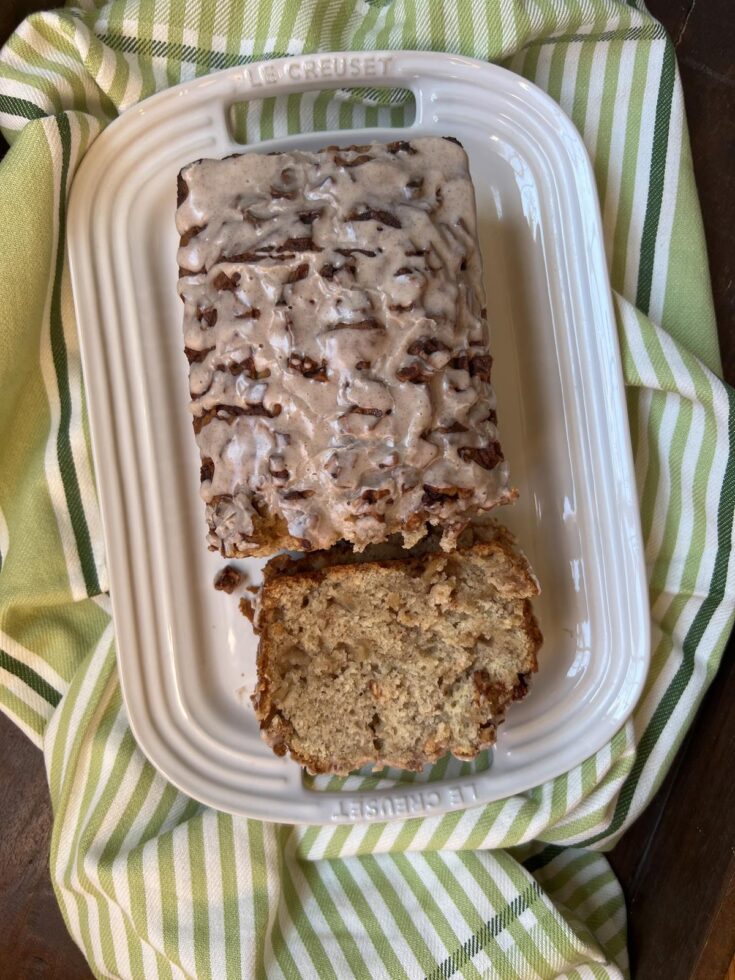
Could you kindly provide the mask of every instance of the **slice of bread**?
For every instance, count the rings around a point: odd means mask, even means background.
[[[409,552],[381,545],[360,554],[339,548],[294,560],[283,556],[269,562],[256,610],[256,628],[260,635],[257,684],[253,700],[263,736],[279,756],[288,753],[312,773],[345,774],[368,763],[377,769],[387,765],[417,771],[449,752],[461,759],[473,759],[483,748],[492,745],[508,704],[525,696],[528,676],[537,670],[537,652],[543,640],[528,600],[540,591],[532,571],[509,532],[495,523],[465,531],[455,552],[442,552],[437,534]]]

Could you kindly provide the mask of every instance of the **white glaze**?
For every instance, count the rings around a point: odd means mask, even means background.
[[[290,533],[308,548],[325,548],[344,538],[359,547],[402,529],[410,541],[423,533],[427,520],[447,528],[449,542],[470,515],[513,498],[494,423],[495,395],[488,380],[489,362],[474,196],[464,149],[452,141],[432,136],[394,144],[269,155],[250,153],[221,160],[201,160],[182,169],[186,196],[177,210],[185,340],[190,361],[191,407],[203,462],[202,496],[207,505],[210,544],[227,555],[249,554],[259,546],[253,535],[254,499],[271,514],[283,516]],[[418,382],[400,379],[406,372],[421,372]],[[429,489],[450,490],[451,498],[439,497]]]

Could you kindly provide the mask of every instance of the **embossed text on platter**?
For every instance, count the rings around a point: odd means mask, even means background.
[[[280,64],[271,64],[267,63],[257,66],[244,68],[244,79],[251,87],[256,88],[275,83],[283,79],[300,82],[321,79],[329,80],[336,79],[379,78],[388,74],[393,57],[381,55],[332,56],[317,56],[307,59],[302,58]]]
[[[381,797],[347,797],[337,803],[332,813],[332,820],[336,822],[399,817],[417,815],[432,811],[441,805],[452,808],[477,802],[477,793],[474,783],[425,789],[403,793],[397,793]]]

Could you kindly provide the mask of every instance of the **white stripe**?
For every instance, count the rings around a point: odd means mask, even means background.
[[[697,589],[703,594],[708,594],[717,544],[717,518],[724,479],[729,457],[729,400],[725,386],[702,365],[698,365],[707,382],[712,400],[712,410],[706,408],[711,434],[715,436],[714,454],[707,480],[707,487],[704,508],[699,501],[692,502],[698,513],[707,517],[704,553],[712,556],[712,564],[702,562],[697,580]],[[668,364],[674,374],[675,382],[681,396],[699,405],[699,399],[692,376],[685,365],[677,346],[668,334],[656,328],[656,335]],[[698,459],[690,459],[690,466],[696,472]]]
[[[583,46],[579,43],[566,45],[563,55],[562,77],[559,95],[559,104],[567,115],[571,117],[575,101],[580,57]]]
[[[141,833],[146,813],[150,812],[145,800],[136,818],[138,825],[133,824],[112,861],[111,870],[113,893],[107,905],[110,914],[115,956],[122,976],[132,975],[126,930],[126,920],[130,929],[135,932],[132,920],[128,875],[128,858],[130,849]],[[89,848],[89,853],[101,853],[113,834],[120,818],[124,813],[146,763],[141,754],[136,751],[132,756],[115,792],[110,806],[101,823]],[[103,890],[99,874],[99,865],[95,862],[88,862],[88,875]],[[126,728],[126,721],[123,715],[122,723]],[[146,946],[145,939],[141,945]]]
[[[226,977],[227,967],[225,952],[227,941],[224,912],[225,908],[222,874],[219,825],[217,812],[209,810],[203,816],[203,843],[209,922],[209,947],[210,969],[212,978]]]
[[[505,53],[514,49],[517,44],[516,29],[512,9],[513,4],[501,2],[499,7],[501,36],[500,40],[501,44],[501,57],[505,56]]]
[[[472,3],[468,5],[471,15],[474,39],[474,46],[476,51],[481,53],[481,56],[489,50],[489,33],[488,29],[485,5]]]
[[[340,856],[349,856],[356,853],[369,827],[369,824],[353,824],[350,828],[340,848],[339,852]],[[327,833],[324,838],[324,848],[326,848],[331,841],[333,834],[328,831],[334,831],[334,827],[326,827]]]
[[[34,690],[24,681],[4,668],[0,666],[0,679],[2,685],[29,708],[45,719],[49,719],[54,709],[51,704]]]
[[[518,843],[529,839],[530,828],[534,821],[535,815],[534,813],[528,826],[524,829],[519,839],[517,839],[517,832],[510,833],[513,826],[520,812],[532,802],[529,798],[523,795],[508,798],[491,826],[489,839],[484,846],[500,847]]]
[[[551,64],[553,53],[553,46],[547,45],[541,47],[533,80],[537,85],[546,91],[548,89]]]
[[[444,19],[445,33],[445,45],[444,50],[455,53],[460,51],[460,45],[459,43],[460,33],[458,11],[458,5],[452,3],[442,4],[441,11]],[[386,11],[389,5],[386,5]]]
[[[288,933],[283,924],[285,918],[281,912],[281,898],[279,873],[280,857],[276,828],[271,824],[263,824],[263,833],[266,870],[266,883],[268,902],[268,920],[266,930],[266,946],[264,952],[264,967],[266,975],[270,977],[272,971],[282,972],[276,959],[273,944],[273,930],[277,917],[281,925],[281,929],[285,942]],[[247,821],[242,821],[244,828],[242,835],[244,845],[247,832]]]
[[[616,222],[618,217],[628,114],[632,91],[633,69],[637,47],[635,43],[623,42],[614,97],[615,101],[611,130],[607,174],[607,187],[603,189],[604,193],[603,227],[608,264],[612,266]]]
[[[673,439],[681,401],[679,395],[666,393],[658,396],[659,403],[663,400],[663,410],[660,414],[656,451],[660,464],[653,505],[654,520],[652,520],[645,546],[647,562],[651,565],[655,564],[659,558],[662,547],[668,546],[668,537],[665,517],[668,513],[671,503],[672,469],[669,464]]]
[[[642,109],[638,134],[638,151],[635,168],[636,177],[634,186],[625,256],[624,293],[631,298],[636,296],[640,262],[641,245],[648,198],[657,102],[657,95],[663,60],[663,45],[649,47],[646,78],[643,90],[650,95],[642,100]]]
[[[616,304],[620,320],[623,326],[626,341],[638,375],[644,388],[658,391],[662,389],[644,341],[642,324],[640,319],[642,315],[625,299],[618,294]]]
[[[694,522],[702,517],[694,486],[699,455],[706,435],[707,419],[703,406],[695,403],[692,407],[692,416],[680,466],[681,500],[681,513],[678,525],[673,535],[669,530],[669,538],[674,537],[673,550],[671,539],[667,545],[667,551],[671,556],[666,567],[663,586],[669,594],[666,599],[679,594],[686,585],[687,592],[694,585],[696,590],[703,570],[707,573],[705,583],[701,581],[703,595],[709,591],[710,568],[708,560],[700,561],[695,582],[685,581],[691,573],[686,567],[694,530]],[[716,503],[713,510],[706,511],[705,518],[707,531],[713,538],[716,534]],[[652,606],[652,617],[659,618],[660,597]],[[713,553],[717,546],[714,542],[702,552],[705,558]]]
[[[575,808],[581,801],[583,797],[582,765],[578,765],[568,772],[567,777],[567,798],[566,813],[573,812]]]
[[[583,130],[583,138],[592,159],[595,160],[597,153],[597,143],[602,110],[604,89],[606,78],[606,67],[609,48],[609,43],[599,43],[594,46],[588,82],[589,87],[587,98],[586,112]]]
[[[141,954],[143,962],[143,980],[158,980],[160,973],[155,952],[149,942],[141,939],[140,944]],[[170,966],[173,977],[178,977],[185,978],[185,974],[182,973],[175,964],[171,963]]]
[[[129,67],[125,91],[120,101],[119,108],[121,112],[140,101],[143,85],[143,81],[137,60],[133,55],[124,55]]]
[[[132,930],[140,941],[143,960],[144,977],[158,977],[156,952],[165,957],[161,929],[160,904],[160,872],[158,858],[158,836],[141,845],[141,836],[162,798],[167,785],[157,775],[152,782],[145,800],[113,863],[113,878],[118,900],[126,913]],[[142,933],[133,925],[132,904],[129,888],[129,865],[131,854],[139,847],[142,852],[138,882],[143,888],[144,894],[143,909],[145,922]],[[173,977],[184,977],[183,972],[171,962]]]
[[[232,824],[233,848],[233,870],[236,882],[238,905],[238,918],[241,923],[249,918],[251,923],[255,924],[255,910],[254,901],[255,891],[253,870],[248,842],[249,832],[247,821],[236,817],[230,817]],[[240,940],[240,973],[242,977],[256,976],[256,961],[257,946],[256,942],[248,942],[241,933]],[[259,937],[259,942],[270,942],[275,910],[273,905],[269,904],[269,918],[264,936]],[[267,950],[264,950],[264,967],[266,962]],[[254,926],[250,932],[254,935]]]
[[[0,646],[12,657],[30,668],[59,693],[63,695],[68,688],[68,682],[43,658],[20,643],[2,630],[0,630]]]
[[[330,825],[322,825],[324,826],[311,828],[317,832],[312,845],[309,850],[307,860],[316,860],[324,857],[325,851],[336,829]],[[306,826],[296,826],[293,832],[296,836],[300,848],[304,835],[308,832],[310,828]]]
[[[463,811],[449,838],[444,848],[455,850],[462,849],[463,844],[468,838],[473,831],[482,813],[484,808],[477,807],[473,807]],[[442,819],[441,815],[431,818],[432,829],[436,831]]]
[[[614,913],[608,913],[608,917],[596,926],[595,931],[595,936],[601,944],[605,944],[615,937],[625,925],[626,919],[626,913],[624,901]]]
[[[190,852],[190,834],[191,822],[187,821],[171,831],[172,849],[172,864],[171,871],[175,880],[178,921],[178,947],[180,963],[186,973],[196,976],[192,886]]]
[[[491,877],[501,894],[505,904],[511,904],[520,894],[517,886],[505,869],[505,862],[512,862],[512,858],[501,851],[498,857],[492,853],[482,851],[476,855],[483,865],[487,873]],[[532,876],[528,875],[530,884],[533,880]]]
[[[547,8],[542,8],[541,3],[536,0],[528,0],[527,5],[527,12],[531,26],[531,36],[526,40],[530,40],[533,37],[539,37],[545,18],[545,12]]]
[[[696,613],[697,604],[691,603],[686,606],[671,638],[665,637],[657,623],[652,623],[653,654],[652,659],[653,669],[647,681],[647,687],[633,717],[637,741],[641,738],[679,667],[683,657],[681,643]],[[664,653],[668,645],[668,652]]]

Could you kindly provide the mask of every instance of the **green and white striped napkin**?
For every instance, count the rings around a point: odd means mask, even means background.
[[[733,399],[722,382],[704,245],[673,48],[645,8],[613,0],[197,0],[80,0],[65,10],[30,16],[0,52],[0,123],[12,146],[0,169],[0,705],[44,751],[55,812],[50,870],[67,925],[99,977],[391,977],[619,977],[627,972],[625,909],[621,891],[601,851],[610,847],[655,793],[719,662],[733,618]],[[185,798],[153,770],[136,747],[121,703],[79,353],[65,250],[66,201],[76,167],[89,144],[118,112],[162,88],[224,67],[291,53],[364,48],[443,49],[499,62],[541,85],[573,117],[593,160],[601,201],[626,379],[649,576],[653,650],[651,674],[634,716],[602,751],[562,777],[517,797],[450,815],[359,827],[292,828],[233,818]],[[403,108],[366,91],[303,96],[264,105],[240,118],[250,140],[307,129],[401,121]]]

